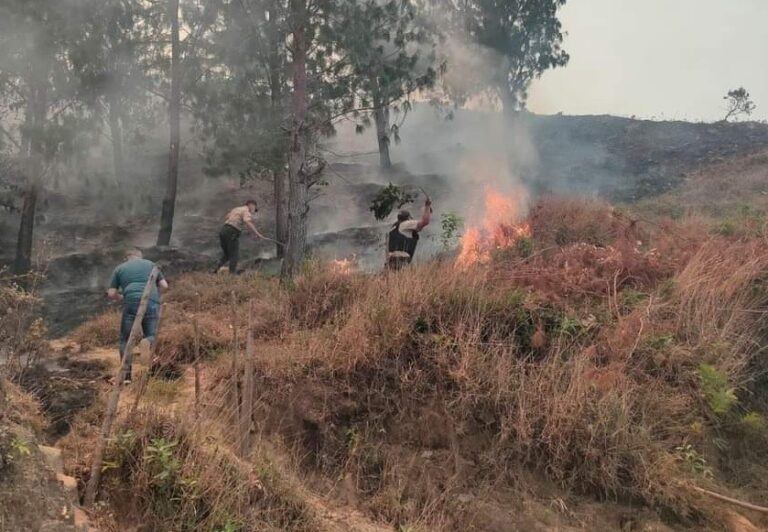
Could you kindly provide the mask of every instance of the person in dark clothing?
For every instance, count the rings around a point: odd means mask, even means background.
[[[430,223],[432,211],[431,200],[426,199],[421,218],[418,221],[413,219],[408,211],[403,210],[398,213],[397,221],[393,226],[388,236],[386,268],[390,270],[399,270],[411,263],[418,243],[420,231]]]
[[[143,292],[155,265],[152,261],[143,259],[141,251],[137,249],[130,249],[126,254],[125,261],[114,269],[106,296],[112,300],[124,302],[120,330],[120,342],[119,353],[122,360],[138,310]],[[155,344],[159,317],[160,295],[160,290],[167,290],[169,286],[161,272],[157,276],[156,285],[152,289],[148,303],[142,322],[142,328],[144,339],[149,345],[150,349]],[[125,383],[131,383],[131,367],[125,377]]]
[[[265,237],[258,231],[253,223],[253,216],[257,210],[257,205],[255,200],[250,199],[243,205],[232,209],[227,215],[223,226],[219,233],[219,238],[222,251],[222,256],[218,264],[214,273],[218,272],[225,264],[229,264],[229,272],[233,274],[237,273],[237,265],[239,257],[239,238],[245,226],[253,233],[255,237],[265,239]]]

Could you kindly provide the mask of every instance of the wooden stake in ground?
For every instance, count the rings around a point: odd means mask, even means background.
[[[197,318],[193,319],[193,324],[195,339],[195,348],[194,371],[195,408],[195,419],[199,418],[200,396],[200,369],[199,365],[200,355],[200,347],[199,328]]]
[[[0,421],[4,418],[6,410],[7,404],[7,395],[4,377],[1,370],[0,372]]]
[[[241,400],[240,396],[239,367],[238,361],[239,355],[238,320],[237,303],[235,293],[231,291],[231,301],[232,323],[233,332],[232,363],[232,390],[234,409],[234,422],[240,424],[240,408]]]
[[[141,326],[149,301],[152,289],[155,285],[159,272],[158,268],[154,267],[145,286],[122,359],[122,363],[117,373],[109,398],[100,436],[93,455],[89,480],[85,490],[84,506],[92,506],[95,500],[100,480],[104,452],[116,414],[123,382],[131,365],[132,357],[131,353],[135,343],[141,332]]]
[[[241,436],[240,440],[241,446],[241,456],[245,458],[250,448],[250,433],[253,411],[253,374],[254,370],[253,351],[252,328],[252,306],[249,310],[248,327],[246,346],[246,354],[244,371],[241,424]]]

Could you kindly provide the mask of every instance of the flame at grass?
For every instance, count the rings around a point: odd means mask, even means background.
[[[460,251],[455,263],[460,268],[465,268],[478,263],[483,264],[489,261],[494,250],[515,246],[519,240],[531,236],[531,229],[527,222],[520,221],[526,215],[528,196],[527,191],[521,186],[514,187],[513,191],[509,193],[502,193],[499,189],[487,184],[484,188],[484,205],[478,219],[471,220],[460,242]]]
[[[354,256],[348,258],[338,259],[331,261],[331,267],[334,272],[344,274],[350,274],[358,269],[358,259],[356,255],[352,255]]]

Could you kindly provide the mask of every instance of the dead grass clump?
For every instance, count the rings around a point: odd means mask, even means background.
[[[635,246],[626,245],[599,247],[583,243],[569,245],[563,248],[546,252],[523,264],[497,262],[494,266],[493,278],[499,280],[533,288],[559,302],[572,301],[582,298],[590,298],[602,301],[626,288],[648,291],[652,290],[660,281],[670,278],[674,272],[674,267],[663,260],[655,250],[644,251]]]
[[[566,196],[548,196],[539,200],[529,214],[529,221],[535,240],[542,248],[554,246],[560,247],[576,243],[583,243],[595,246],[607,246],[616,240],[623,228],[621,221],[615,216],[613,207],[602,201],[594,199]]]
[[[291,485],[282,480],[275,465],[268,462],[259,467],[241,462],[224,447],[205,444],[205,435],[196,433],[193,427],[174,420],[154,409],[144,411],[128,425],[118,429],[108,450],[107,462],[110,468],[105,477],[108,495],[115,508],[131,521],[138,519],[153,530],[193,530],[208,531],[233,530],[296,531],[313,530],[311,513],[299,498]]]
[[[198,272],[185,275],[174,281],[166,297],[166,301],[178,304],[186,311],[191,311],[203,309],[209,310],[230,307],[233,292],[237,302],[241,303],[253,299],[274,299],[279,292],[276,280],[267,279],[256,273],[247,272],[241,275],[218,275]]]
[[[109,311],[90,319],[79,326],[70,334],[70,338],[79,345],[82,350],[87,350],[96,347],[103,347],[116,346],[118,342],[120,328],[121,314],[121,310],[111,310]]]
[[[320,263],[312,263],[310,267],[298,278],[290,290],[289,306],[290,318],[296,321],[300,327],[310,328],[324,325],[335,319],[342,311],[347,303],[353,300],[355,292],[365,281],[361,274],[340,272]]]
[[[201,359],[210,358],[222,350],[232,345],[232,333],[230,321],[214,314],[201,313],[177,316],[173,319],[163,319],[159,332],[156,350],[157,357],[162,361],[178,363],[189,363],[195,361],[196,351],[196,338],[194,326],[194,320],[198,325],[198,339]]]

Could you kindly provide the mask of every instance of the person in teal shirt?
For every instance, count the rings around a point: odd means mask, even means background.
[[[123,308],[120,331],[120,344],[119,351],[121,362],[125,353],[125,349],[136,317],[144,289],[155,266],[153,262],[144,259],[140,250],[131,248],[126,254],[124,262],[115,268],[112,275],[107,295],[111,300],[117,301],[122,300]],[[145,314],[142,321],[142,329],[145,338],[152,347],[156,340],[157,327],[159,318],[160,296],[160,290],[166,290],[170,287],[160,271],[157,277],[157,284],[153,287]],[[131,383],[131,368],[128,368],[124,383]]]

